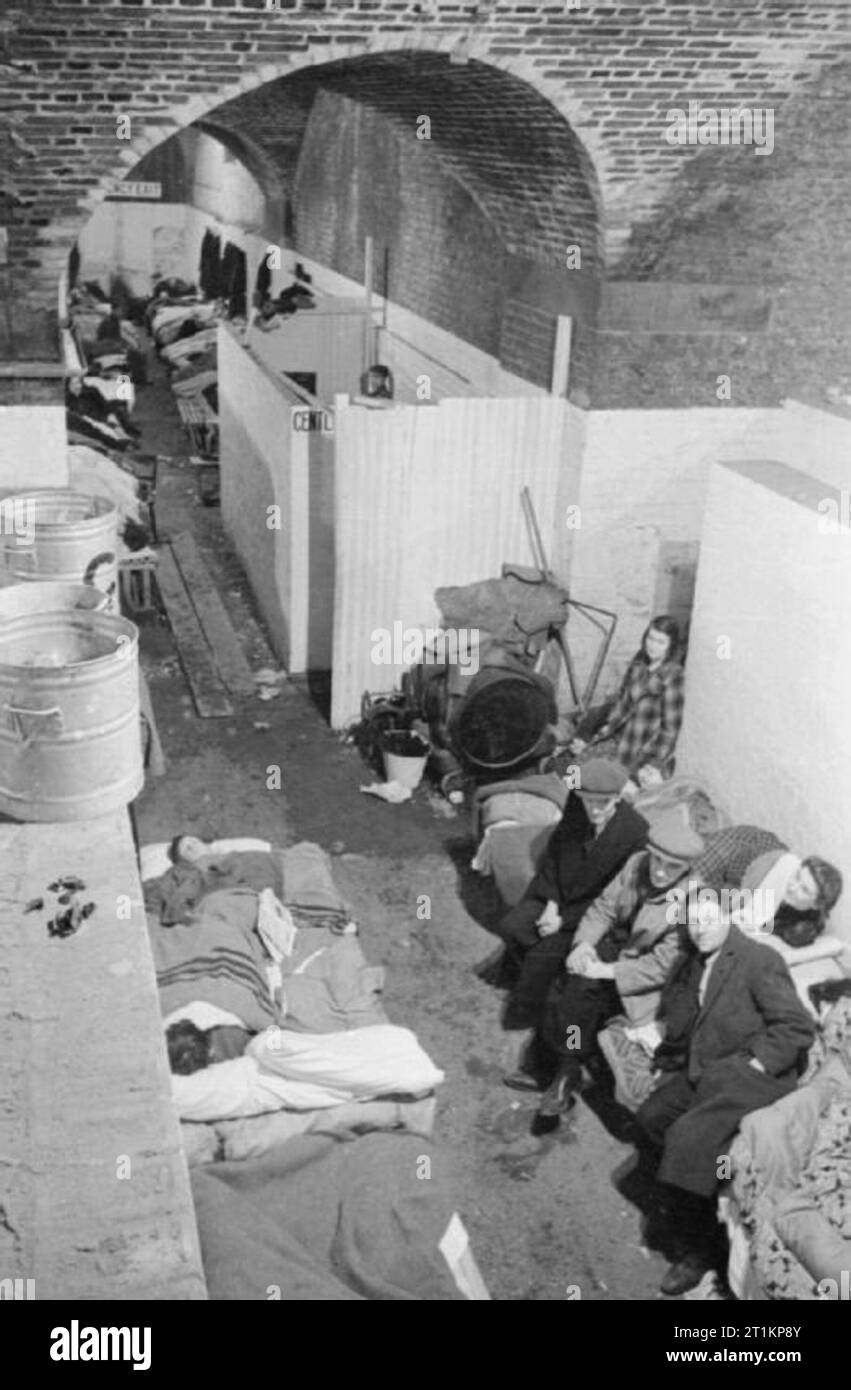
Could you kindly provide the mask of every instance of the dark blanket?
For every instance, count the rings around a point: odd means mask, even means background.
[[[190,914],[209,893],[234,888],[249,888],[258,893],[269,887],[280,898],[283,894],[283,871],[281,853],[257,851],[244,851],[216,856],[209,856],[196,862],[175,864],[159,877],[144,883],[145,909],[151,919],[166,926],[187,921]]]
[[[443,1301],[464,1300],[438,1247],[454,1212],[444,1159],[419,1136],[400,1133],[375,1133],[351,1139],[322,1134],[298,1135],[260,1159],[211,1165],[190,1172],[206,1280],[212,1300],[359,1301]],[[424,1161],[430,1162],[430,1176],[423,1176]]]

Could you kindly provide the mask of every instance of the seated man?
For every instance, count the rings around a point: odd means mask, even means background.
[[[504,916],[498,930],[506,943],[505,963],[513,973],[513,987],[502,1022],[507,1031],[524,1030],[516,1040],[517,1062],[528,1039],[528,1030],[537,1027],[549,988],[561,970],[576,929],[587,907],[635,852],[644,847],[648,823],[619,797],[629,777],[617,763],[598,758],[590,760],[580,768],[581,785],[569,796],[563,816],[551,837],[540,868],[521,901]]]
[[[613,1017],[625,1010],[634,1025],[650,1021],[656,1013],[660,992],[679,950],[678,929],[682,896],[671,891],[688,877],[690,868],[705,845],[676,809],[662,815],[648,831],[648,850],[634,855],[585,913],[579,925],[565,974],[552,987],[545,1006],[542,1034],[546,1046],[558,1060],[557,1071],[538,1109],[539,1122],[554,1119],[572,1108],[582,1075],[582,1063],[593,1055],[598,1031]]]
[[[657,1177],[674,1199],[673,1216],[682,1239],[683,1255],[667,1272],[660,1289],[671,1297],[694,1287],[718,1259],[719,1230],[714,1209],[720,1164],[744,1114],[770,1105],[795,1088],[814,1037],[814,1024],[801,1004],[785,963],[775,950],[733,926],[719,885],[710,898],[691,899],[688,914],[689,947],[680,954],[664,988],[659,1013],[665,1036],[655,1055],[662,1079],[638,1111],[637,1124],[661,1156]]]

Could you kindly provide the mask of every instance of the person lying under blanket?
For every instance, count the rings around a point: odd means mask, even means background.
[[[173,865],[160,876],[144,883],[144,900],[146,912],[164,927],[186,921],[187,917],[209,893],[231,888],[248,888],[258,893],[268,888],[279,898],[283,892],[283,872],[280,856],[271,851],[253,851],[223,854],[214,854],[209,844],[196,837],[184,834],[176,836],[168,851]]]
[[[217,1026],[203,1030],[184,1017],[166,1029],[166,1039],[170,1070],[177,1075],[190,1075],[202,1069],[243,1055],[248,1043],[254,1035],[248,1030],[237,1026]]]

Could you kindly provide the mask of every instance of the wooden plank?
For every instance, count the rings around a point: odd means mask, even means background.
[[[183,668],[190,687],[198,714],[203,717],[221,717],[233,714],[233,708],[217,671],[212,654],[172,552],[168,546],[163,546],[159,553],[157,581],[174,634]]]
[[[181,531],[171,542],[171,547],[178,564],[201,626],[214,655],[216,665],[223,681],[233,696],[253,696],[256,692],[254,678],[222,601],[190,533]]]

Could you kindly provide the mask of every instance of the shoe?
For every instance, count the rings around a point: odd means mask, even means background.
[[[528,1091],[536,1091],[540,1092],[543,1088],[539,1082],[530,1074],[521,1070],[520,1070],[503,1075],[503,1084],[513,1089]]]
[[[677,1297],[694,1288],[698,1285],[711,1267],[711,1263],[706,1256],[700,1253],[692,1252],[670,1266],[661,1283],[660,1290],[667,1297]]]
[[[500,948],[474,967],[474,973],[485,983],[498,990],[511,990],[517,978],[517,968],[512,963],[504,947]]]
[[[544,1118],[557,1117],[570,1112],[576,1104],[576,1098],[570,1086],[571,1079],[569,1075],[560,1072],[552,1082],[545,1092],[538,1108],[538,1115]]]

